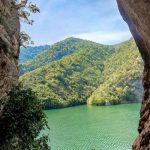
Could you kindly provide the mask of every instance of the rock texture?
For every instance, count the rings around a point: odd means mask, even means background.
[[[136,97],[135,98],[136,101],[134,102],[142,102],[144,91],[142,83],[142,79],[141,78],[136,80],[134,80],[131,84],[131,88],[133,89],[131,89]]]
[[[17,62],[19,50],[19,36],[20,28],[19,19],[18,15],[17,10],[14,6],[13,0],[0,0],[0,98],[6,96],[12,85],[12,84],[17,82],[18,78],[18,71]]]
[[[139,131],[139,135],[137,139],[135,141],[132,148],[134,150],[150,150],[150,0],[117,0],[120,12],[126,22],[127,22],[139,49],[144,61],[144,74],[143,78],[144,92],[144,97],[142,102],[142,106],[140,114],[141,119],[140,120],[138,131]]]

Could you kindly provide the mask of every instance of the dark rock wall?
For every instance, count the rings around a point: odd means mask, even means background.
[[[144,84],[144,97],[142,102],[142,106],[140,114],[141,119],[140,120],[138,131],[139,131],[139,135],[137,139],[135,141],[133,145],[133,150],[150,150],[150,0],[117,0],[119,9],[121,14],[122,15],[124,20],[127,22],[139,49],[144,61],[143,86]]]
[[[6,96],[12,85],[12,84],[17,82],[18,80],[18,71],[17,62],[19,50],[19,36],[20,28],[19,19],[18,15],[17,10],[14,6],[13,0],[0,0],[0,98]]]

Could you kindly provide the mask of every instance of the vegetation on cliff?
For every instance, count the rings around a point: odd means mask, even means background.
[[[7,99],[0,100],[2,101],[5,106],[1,115],[0,120],[0,149],[3,150],[9,149],[10,150],[22,150],[26,149],[31,150],[31,149],[42,150],[48,150],[50,149],[48,145],[47,146],[48,138],[46,135],[40,135],[42,130],[43,130],[48,127],[47,126],[47,121],[44,113],[42,110],[42,104],[41,100],[38,99],[34,92],[30,89],[24,89],[20,87],[14,87],[9,94]]]
[[[47,143],[48,139],[46,135],[42,136],[41,131],[47,127],[47,122],[45,116],[42,109],[42,105],[40,100],[38,100],[34,92],[30,89],[23,89],[19,87],[14,87],[11,91],[11,88],[14,84],[18,86],[18,68],[17,64],[20,46],[21,45],[25,46],[26,44],[30,44],[30,37],[25,33],[20,31],[20,19],[29,24],[32,24],[34,21],[29,19],[31,13],[35,13],[40,11],[36,6],[27,0],[0,0],[0,51],[1,49],[0,58],[0,84],[1,82],[0,91],[0,150],[34,150],[32,149],[41,150],[50,150]]]

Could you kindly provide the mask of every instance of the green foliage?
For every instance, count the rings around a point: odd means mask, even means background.
[[[59,43],[58,51],[61,52],[65,50],[71,54],[66,56],[59,60],[49,63],[48,64],[28,73],[24,74],[20,79],[24,84],[25,86],[30,87],[36,92],[39,98],[46,102],[45,108],[54,108],[70,106],[85,104],[87,99],[96,88],[101,83],[103,79],[102,72],[104,68],[103,61],[111,55],[115,51],[114,47],[110,46],[106,46],[92,42],[87,41],[83,40],[71,38]],[[40,57],[44,60],[50,59],[52,58],[44,57],[42,53]],[[72,54],[68,51],[77,51]],[[58,44],[54,45],[55,46]]]
[[[25,89],[18,87],[14,87],[10,93],[9,92],[8,98],[4,100],[0,100],[3,101],[4,109],[3,108],[2,114],[0,117],[0,141],[1,149],[4,150],[8,150],[6,149],[13,150],[48,150],[50,149],[47,144],[48,140],[48,137],[44,135],[42,137],[41,132],[41,131],[48,127],[45,115],[42,110],[42,105],[40,100],[38,100],[34,92],[33,93],[31,89]]]
[[[88,100],[89,105],[90,104],[100,105],[111,104],[116,104],[124,102],[132,102],[136,101],[136,96],[133,90],[134,86],[134,82],[142,77],[142,73],[143,67],[142,60],[139,53],[134,41],[130,39],[130,41],[125,42],[120,45],[118,50],[107,59],[104,63],[105,68],[103,74],[104,78],[104,82],[96,89]]]
[[[88,101],[89,104],[101,105],[110,104],[119,104],[123,102],[136,102],[136,96],[134,90],[134,82],[141,79],[142,73],[142,60],[139,53],[134,41],[132,39],[126,42],[113,46],[107,46],[88,41],[73,38],[69,38],[61,42],[54,44],[49,50],[42,53],[31,62],[30,67],[33,65],[36,69],[32,71],[21,76],[20,81],[23,81],[27,87],[31,87],[37,94],[39,98],[45,102],[45,109],[54,108],[72,106],[84,104]]]
[[[60,59],[64,57],[72,54],[80,50],[81,49],[87,50],[91,48],[96,48],[102,46],[99,44],[97,44],[93,42],[90,42],[88,41],[75,38],[68,38],[53,45],[48,48],[49,49],[41,53],[36,57],[30,61],[27,62],[23,64],[22,65],[20,69],[20,73],[23,74],[30,71],[34,70],[42,66],[44,66],[51,62],[60,60]],[[105,55],[102,56],[105,57]],[[107,57],[107,52],[106,55]]]

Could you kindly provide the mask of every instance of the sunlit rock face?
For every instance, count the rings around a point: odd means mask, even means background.
[[[120,12],[123,17],[123,19],[127,22],[135,40],[139,48],[141,54],[143,58],[145,64],[144,69],[143,83],[144,87],[144,96],[140,115],[141,117],[138,130],[139,131],[139,135],[137,139],[135,141],[133,145],[133,150],[150,150],[150,0],[117,0]]]
[[[12,84],[17,82],[18,78],[18,71],[17,62],[19,50],[19,35],[20,27],[18,15],[17,10],[14,6],[13,1],[15,0],[0,0],[0,98],[6,96],[12,85]]]

